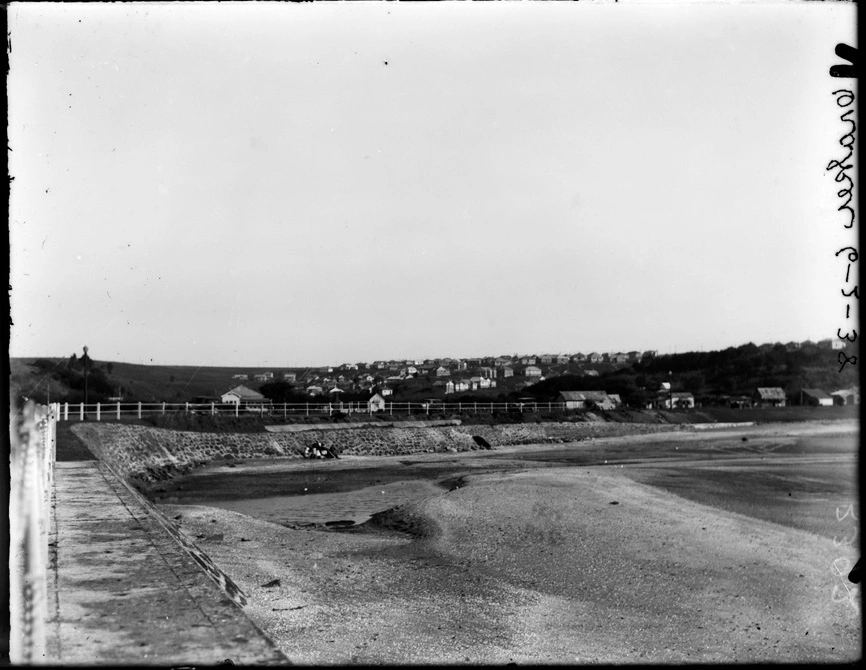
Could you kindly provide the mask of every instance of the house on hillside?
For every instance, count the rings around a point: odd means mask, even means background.
[[[232,374],[232,379],[241,380],[248,380],[248,375],[246,374],[234,374],[233,376]]]
[[[695,408],[695,399],[692,393],[688,392],[674,392],[672,395],[673,408]]]
[[[541,369],[533,365],[530,365],[524,369],[523,374],[525,377],[540,378],[542,374]]]
[[[691,408],[695,408],[695,400],[693,394],[689,392],[673,392],[669,390],[662,389],[657,392],[656,397],[651,400],[647,405],[647,409],[670,409]]]
[[[593,409],[610,410],[615,409],[616,403],[603,391],[564,391],[560,393],[560,401],[565,403],[566,409]]]
[[[242,385],[241,384],[220,396],[220,402],[226,404],[244,405],[251,404],[259,405],[272,402],[263,395]]]
[[[501,375],[503,378],[514,377],[514,369],[509,366],[504,366],[500,369]]]
[[[566,365],[570,363],[570,357],[567,355],[561,354],[556,357],[556,360],[557,364],[562,365]]]
[[[367,404],[368,412],[372,412],[385,411],[386,409],[387,403],[384,397],[380,393],[376,393],[368,400]]]
[[[803,388],[801,391],[802,400],[803,404],[814,406],[832,406],[834,403],[832,396],[820,389],[808,388],[810,389]]]
[[[447,367],[443,366],[439,366],[436,370],[435,372],[436,376],[450,376],[450,371]]]
[[[590,363],[595,364],[602,363],[603,359],[602,355],[596,352],[593,352],[588,355],[587,360]]]
[[[625,364],[628,360],[628,355],[622,352],[618,352],[610,355],[609,358],[610,362],[616,364]]]
[[[784,390],[779,387],[760,387],[755,390],[752,396],[753,405],[757,407],[784,407],[786,404],[786,398]]]
[[[855,387],[851,387],[853,388],[834,391],[830,394],[834,401],[834,404],[839,405],[860,405],[860,395],[859,388]]]
[[[305,391],[308,395],[312,396],[316,396],[323,395],[323,387],[318,385],[311,385],[306,387]]]
[[[297,378],[297,374],[294,372],[284,372],[282,376],[283,376],[283,380],[287,382],[295,382]]]
[[[540,357],[540,363],[548,365],[552,363],[553,362],[555,357],[553,355],[549,354],[545,354]]]
[[[534,366],[536,362],[536,358],[533,356],[526,356],[522,358],[521,357],[520,362],[521,364],[526,365]]]

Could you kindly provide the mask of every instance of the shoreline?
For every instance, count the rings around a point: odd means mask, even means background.
[[[230,576],[250,597],[246,612],[293,662],[303,664],[577,662],[621,663],[742,662],[850,662],[860,656],[861,620],[852,603],[831,601],[840,579],[826,568],[837,556],[856,561],[855,549],[835,546],[829,538],[686,499],[630,478],[614,467],[553,467],[467,475],[462,487],[379,514],[374,521],[349,531],[293,529],[207,506],[159,505]],[[802,426],[794,434],[824,435],[839,431]],[[691,435],[691,441],[706,440],[706,434]],[[775,439],[774,428],[763,435]]]

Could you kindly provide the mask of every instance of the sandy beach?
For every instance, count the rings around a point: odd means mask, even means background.
[[[160,505],[249,594],[248,614],[293,662],[304,664],[401,663],[583,663],[851,662],[861,657],[860,591],[839,574],[859,557],[859,542],[845,543],[852,535],[851,519],[833,519],[847,489],[818,504],[838,537],[727,509],[710,496],[699,501],[641,481],[640,463],[575,467],[546,463],[545,467],[465,474],[460,486],[406,504],[350,532],[291,528],[211,506],[167,504]],[[828,453],[826,426],[751,429],[749,449],[734,462],[713,462],[713,468],[736,467],[751,453],[776,459],[775,464],[807,456],[818,463],[841,457],[849,470],[855,454]],[[708,439],[732,448],[743,439],[735,430],[717,436],[678,436],[667,448],[697,454]],[[795,507],[808,501],[779,489],[779,497]],[[612,439],[606,450],[625,445]],[[512,456],[532,449],[514,448]]]

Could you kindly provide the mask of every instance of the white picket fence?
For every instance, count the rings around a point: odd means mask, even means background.
[[[9,563],[10,585],[10,659],[13,664],[36,664],[46,661],[47,582],[49,533],[51,526],[51,499],[54,482],[54,467],[56,452],[56,420],[59,410],[59,405],[42,406],[28,401],[21,412],[10,411],[10,559]]]
[[[262,415],[289,417],[294,416],[332,416],[338,413],[349,414],[368,414],[381,413],[393,415],[424,415],[450,413],[537,412],[559,412],[567,410],[565,403],[553,402],[388,402],[378,406],[365,402],[299,403],[158,403],[131,403],[116,402],[112,403],[71,404],[67,403],[58,406],[58,420],[67,421],[141,419],[147,416],[174,413],[245,416]]]

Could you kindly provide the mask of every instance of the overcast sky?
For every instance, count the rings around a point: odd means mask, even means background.
[[[845,132],[831,92],[853,83],[827,76],[837,42],[855,43],[855,7],[848,3],[643,5],[638,4],[456,3],[14,4],[10,5],[9,161],[13,182],[10,215],[13,356],[67,356],[88,344],[95,360],[201,365],[295,366],[402,358],[657,349],[662,353],[834,336],[845,321],[845,264],[833,254],[855,238],[843,226],[831,174],[824,171]]]

